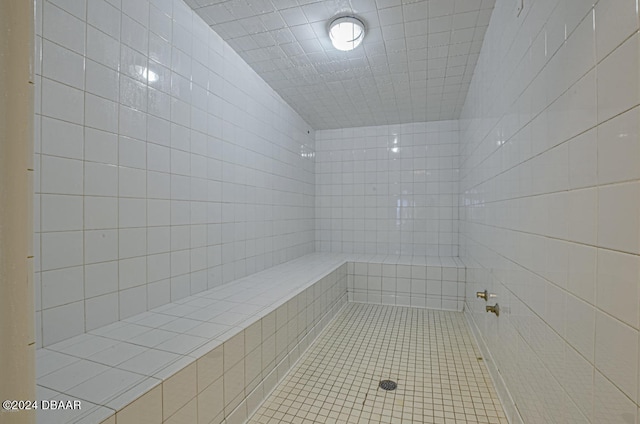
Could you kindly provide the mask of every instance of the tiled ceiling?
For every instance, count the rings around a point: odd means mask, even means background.
[[[186,0],[189,5],[269,84],[315,129],[325,129],[455,119],[459,117],[479,54],[495,0],[334,0],[330,1],[294,0]],[[367,31],[363,43],[353,51],[344,52],[334,49],[327,34],[328,23],[336,14],[356,14],[365,22]]]

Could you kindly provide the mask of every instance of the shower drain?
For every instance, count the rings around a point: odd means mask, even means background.
[[[391,391],[395,390],[397,387],[397,383],[391,380],[381,380],[378,386],[384,390]]]

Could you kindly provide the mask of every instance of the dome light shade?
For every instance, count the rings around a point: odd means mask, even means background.
[[[332,21],[329,27],[329,35],[333,45],[337,49],[343,51],[349,51],[355,49],[363,40],[365,33],[364,23],[360,19],[350,16],[343,16]]]

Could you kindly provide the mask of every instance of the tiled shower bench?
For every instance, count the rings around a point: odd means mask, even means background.
[[[447,310],[462,311],[465,295],[466,268],[462,260],[456,257],[435,257],[380,255],[347,255],[348,265],[348,299],[352,302],[357,302]]]
[[[386,256],[314,253],[223,285],[38,350],[36,362],[38,400],[82,400],[82,410],[37,411],[37,424],[62,423],[98,424],[157,423],[185,424],[240,423],[247,419],[348,300],[413,306],[430,307],[426,293],[411,292],[411,286],[435,284],[436,276],[452,278],[451,268],[464,269],[456,258],[413,258]],[[437,308],[455,309],[454,304],[441,302]],[[365,274],[368,285],[365,292],[360,281]],[[391,290],[392,271],[396,289]],[[377,298],[378,276],[380,280],[380,294]],[[405,291],[408,277],[409,291]]]

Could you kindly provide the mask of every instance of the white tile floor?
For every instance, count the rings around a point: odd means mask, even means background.
[[[265,401],[248,423],[291,423],[492,423],[500,424],[508,422],[480,354],[468,329],[462,313],[401,307],[363,304],[349,304],[307,352],[287,377]],[[378,388],[379,380],[390,379],[399,383],[396,391],[388,392]]]

